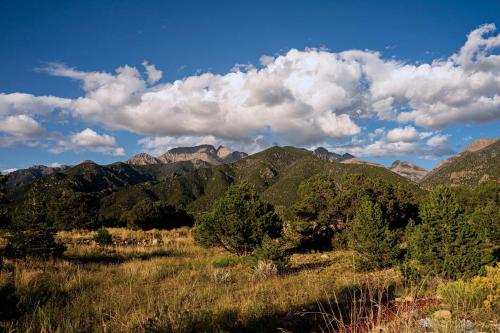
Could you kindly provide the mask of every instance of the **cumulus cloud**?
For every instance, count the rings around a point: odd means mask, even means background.
[[[376,129],[374,132],[367,134],[368,140],[357,140],[354,138],[351,143],[342,147],[337,149],[345,151],[358,156],[373,157],[400,156],[419,156],[425,158],[434,158],[452,154],[453,152],[448,144],[448,136],[441,134],[430,132],[420,132],[413,127],[409,126],[402,128],[395,128],[386,132],[385,129]],[[430,137],[426,142],[421,140]]]
[[[147,82],[151,85],[157,83],[162,77],[162,71],[157,69],[154,65],[150,64],[146,61],[145,60],[142,64],[146,70],[147,76]]]
[[[115,138],[106,134],[100,134],[89,128],[87,128],[82,131],[74,134],[67,138],[60,139],[57,146],[50,148],[51,152],[58,153],[69,150],[78,151],[91,151],[110,155],[121,156],[125,154],[123,147],[117,147]]]
[[[479,27],[470,33],[461,49],[446,59],[437,59],[429,63],[414,64],[392,59],[383,59],[378,51],[350,50],[336,53],[325,49],[290,50],[286,53],[275,57],[263,56],[259,59],[261,67],[257,68],[252,65],[238,65],[226,74],[202,73],[164,84],[158,83],[163,74],[154,65],[144,62],[145,76],[135,68],[128,66],[119,67],[114,73],[82,71],[59,64],[53,64],[44,69],[49,74],[81,81],[83,95],[71,100],[50,96],[34,96],[27,94],[0,94],[0,116],[27,114],[44,115],[56,109],[63,109],[73,117],[113,130],[125,130],[145,136],[144,145],[154,144],[155,140],[177,140],[181,137],[194,138],[213,138],[219,141],[253,144],[258,136],[279,136],[286,144],[309,145],[333,139],[361,135],[360,122],[367,119],[376,119],[408,125],[391,130],[376,141],[374,132],[368,134],[373,151],[409,152],[432,132],[418,132],[414,126],[438,129],[453,123],[483,122],[500,119],[500,56],[493,52],[500,46],[500,38],[493,23]],[[425,152],[431,149],[433,145],[425,145]]]
[[[425,138],[431,135],[431,132],[418,132],[415,127],[411,126],[407,126],[403,127],[400,127],[392,129],[388,132],[386,137],[387,141],[392,142],[415,142]]]
[[[20,138],[36,138],[41,136],[45,131],[43,127],[35,120],[29,116],[25,115],[19,115],[17,116],[9,116],[1,120],[0,121],[0,131]]]
[[[72,100],[51,96],[36,96],[24,93],[12,93],[10,94],[0,93],[0,116],[17,115],[21,114],[40,115],[44,115],[49,113],[58,108],[65,108],[69,106]]]
[[[42,139],[46,132],[42,125],[30,116],[24,115],[17,115],[15,116],[8,116],[0,120],[0,146],[10,146],[18,144],[25,144],[33,146],[39,145],[39,140]]]

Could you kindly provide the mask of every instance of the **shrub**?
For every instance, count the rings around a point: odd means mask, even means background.
[[[255,257],[257,261],[270,261],[274,263],[278,271],[282,271],[289,265],[290,261],[290,255],[285,250],[282,245],[279,239],[272,239],[266,235],[263,240],[261,246],[257,249],[255,253]]]
[[[471,314],[479,314],[487,310],[497,314],[500,310],[500,263],[495,267],[486,267],[486,276],[477,276],[468,282],[462,280],[440,284],[437,290],[438,295],[442,297],[444,302],[451,308],[452,312],[464,316]]]
[[[394,232],[389,229],[389,224],[387,220],[383,215],[380,205],[372,202],[369,198],[365,198],[357,209],[353,223],[349,231],[349,244],[350,248],[356,251],[356,269],[363,270],[379,269],[392,266],[397,261],[400,251],[398,240]]]
[[[415,259],[425,266],[429,272],[450,278],[470,277],[477,274],[484,265],[490,263],[492,258],[486,246],[486,242],[483,235],[477,232],[473,226],[469,224],[463,210],[458,201],[454,192],[445,187],[438,187],[430,193],[428,201],[422,206],[420,216],[422,223],[412,228],[409,238],[409,249],[411,258]]]
[[[135,230],[168,229],[178,228],[184,226],[193,226],[194,218],[184,210],[177,208],[162,201],[153,201],[145,199],[133,206],[131,210],[123,214],[123,218],[126,222],[128,227]]]
[[[213,271],[211,278],[212,282],[219,284],[227,284],[232,282],[232,278],[230,272],[226,270],[218,269],[217,269]]]
[[[223,197],[215,202],[211,209],[208,213],[203,214],[197,223],[193,234],[196,242],[204,246],[220,246],[224,248],[228,251],[240,255],[246,255],[252,253],[261,243],[265,235],[267,235],[272,238],[278,238],[281,234],[282,224],[272,205],[262,201],[259,197],[254,187],[246,183],[239,185],[231,186]]]
[[[257,280],[265,280],[278,274],[278,269],[277,267],[272,261],[268,260],[259,260],[253,269],[254,277]]]
[[[112,243],[112,236],[109,232],[105,227],[100,227],[102,228],[99,228],[96,234],[93,238],[94,241],[98,244],[103,245],[107,245]]]

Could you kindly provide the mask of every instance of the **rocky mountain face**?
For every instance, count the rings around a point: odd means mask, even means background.
[[[355,158],[353,155],[346,153],[342,155],[333,152],[329,152],[326,148],[320,147],[313,151],[314,155],[320,158],[327,160],[331,162],[333,161],[340,162],[354,158]]]
[[[29,168],[16,170],[10,173],[4,177],[4,181],[0,184],[0,188],[5,189],[9,189],[17,187],[23,186],[43,177],[52,174],[56,172],[61,172],[67,169],[69,166],[52,167],[41,165],[35,165]]]
[[[152,156],[146,153],[141,153],[134,156],[125,162],[128,164],[138,165],[167,164],[184,161],[190,161],[197,165],[203,165],[207,163],[210,165],[218,165],[227,163],[231,163],[248,156],[246,153],[237,151],[233,152],[226,148],[227,147],[220,146],[216,149],[213,145],[199,145],[201,146],[189,147],[184,147],[174,148],[157,157]]]
[[[420,180],[426,176],[428,172],[427,170],[419,166],[414,163],[410,162],[396,160],[392,164],[388,169],[398,174],[411,180],[416,182]]]
[[[313,154],[317,157],[332,162],[339,162],[345,164],[363,164],[381,167],[381,165],[374,163],[362,160],[348,153],[345,153],[341,155],[333,152],[329,152],[326,148],[320,147],[313,151]]]
[[[461,152],[440,163],[427,175],[421,181],[422,186],[429,188],[436,185],[450,185],[455,186],[460,185],[475,186],[482,182],[490,180],[500,182],[500,138],[493,138],[489,139],[480,139],[475,141]]]
[[[142,152],[132,157],[132,158],[126,161],[127,164],[138,165],[147,165],[160,164],[161,162],[159,159],[153,156],[143,152]]]

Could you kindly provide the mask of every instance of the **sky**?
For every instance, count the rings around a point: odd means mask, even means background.
[[[438,162],[463,149],[476,138],[500,137],[500,36],[496,27],[500,25],[500,1],[240,1],[40,1],[0,0],[0,171],[37,165],[72,165],[88,159],[104,164],[125,160],[142,151],[157,155],[170,148],[206,143],[252,153],[277,145],[290,145],[312,149],[321,146],[339,153],[348,152],[363,159],[386,165],[397,159],[412,161],[430,170]]]

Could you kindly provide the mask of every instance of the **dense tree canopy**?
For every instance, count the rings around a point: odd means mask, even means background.
[[[132,229],[140,229],[144,230],[157,229],[171,229],[186,226],[193,226],[194,222],[194,218],[184,210],[177,208],[162,201],[154,201],[146,199],[139,202],[128,211],[124,213],[123,218],[127,223],[127,226]]]
[[[406,187],[397,186],[380,179],[375,179],[359,174],[347,174],[337,179],[329,175],[317,175],[302,183],[299,189],[300,198],[293,208],[299,227],[297,228],[302,236],[302,247],[308,248],[313,247],[318,247],[322,248],[330,246],[330,242],[334,233],[343,230],[352,223],[356,210],[366,198],[378,203],[382,212],[387,219],[390,229],[405,227],[409,219],[418,219],[418,201],[414,193]]]

